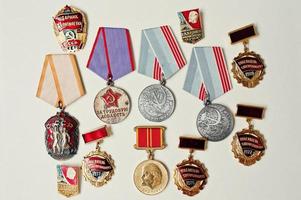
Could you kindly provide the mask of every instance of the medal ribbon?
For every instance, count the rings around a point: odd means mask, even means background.
[[[158,80],[162,80],[162,73],[164,74],[164,78],[167,79],[169,78],[185,66],[186,62],[176,39],[169,26],[161,26],[161,27],[146,29],[142,30],[141,47],[140,57],[139,62],[139,68],[138,72],[154,79]]]
[[[161,149],[165,148],[164,139],[163,135],[165,128],[160,126],[156,127],[154,126],[151,127],[136,127],[136,143],[135,148],[138,149],[147,149],[145,150],[152,149]]]
[[[36,96],[41,99],[50,104],[56,107],[60,104],[58,103],[61,102],[63,107],[70,104],[85,94],[84,88],[78,68],[75,55],[70,54],[50,54],[46,55],[40,79]]]
[[[108,80],[108,76],[112,78],[112,80],[116,80],[122,77],[131,72],[135,69],[134,59],[131,42],[130,35],[128,30],[124,28],[116,28],[100,27],[97,34],[90,56],[88,62],[87,67],[94,72],[103,79]]]
[[[210,93],[210,100],[213,100],[226,93],[232,89],[232,86],[224,55],[221,47],[194,47],[192,51],[190,62],[183,89],[204,101],[206,97],[206,92]]]
[[[85,143],[88,143],[93,141],[102,139],[103,138],[108,136],[109,135],[107,129],[107,127],[105,126],[103,127],[102,127],[98,129],[91,132],[90,132],[83,134],[82,135],[83,138]]]

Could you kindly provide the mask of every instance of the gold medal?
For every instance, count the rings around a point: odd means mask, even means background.
[[[114,174],[114,162],[110,155],[105,152],[100,150],[100,141],[97,142],[96,150],[89,153],[85,156],[83,161],[82,162],[82,171],[84,178],[88,181],[93,185],[97,187],[103,186],[105,184],[111,179]],[[84,141],[87,142],[85,143],[101,139],[104,137],[108,136],[108,135],[107,131],[105,126],[93,132],[83,134]]]
[[[181,163],[177,164],[176,168],[174,171],[174,179],[175,183],[179,190],[182,190],[183,194],[190,196],[193,196],[199,193],[199,191],[203,189],[207,182],[208,174],[207,175],[207,170],[204,165],[198,160],[194,160],[193,156],[192,152],[193,154],[194,149],[203,150],[205,150],[205,144],[206,140],[197,138],[180,137],[180,142],[179,147],[182,148],[189,148],[190,150],[190,154],[188,158],[188,159],[183,160]]]
[[[266,147],[264,137],[258,130],[254,130],[254,126],[252,124],[252,118],[262,119],[263,112],[263,108],[257,107],[252,106],[238,105],[238,110],[236,116],[247,117],[247,121],[249,125],[249,127],[240,131],[236,133],[231,144],[232,146],[232,152],[234,153],[234,157],[238,159],[240,163],[245,164],[243,165],[249,166],[260,160],[263,155],[264,155]]]
[[[229,35],[231,40],[231,44],[234,44],[238,42],[243,42],[244,48],[244,52],[239,54],[234,60],[232,64],[232,71],[237,82],[248,88],[252,88],[259,84],[260,81],[262,80],[265,73],[265,66],[263,60],[259,55],[252,51],[249,51],[248,44],[249,43],[248,39],[257,35],[253,24],[249,25],[233,31],[229,33]]]
[[[67,197],[70,197],[75,195],[79,193],[79,167],[74,167],[63,165],[57,165],[57,184],[58,192],[63,195]]]
[[[135,148],[141,150],[147,150],[148,154],[148,159],[140,163],[136,168],[133,175],[134,183],[139,191],[145,194],[150,195],[154,195],[159,193],[164,190],[167,185],[169,178],[168,171],[164,164],[154,159],[154,150],[161,149],[165,148],[164,139],[163,135],[165,128],[160,126],[157,127],[153,126],[140,126],[135,128],[136,132],[136,145],[134,145]]]

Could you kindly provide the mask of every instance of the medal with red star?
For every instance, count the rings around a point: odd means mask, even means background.
[[[121,96],[121,94],[117,92],[113,92],[113,91],[110,87],[105,93],[105,94],[101,96],[105,103],[108,108],[113,107],[118,107],[118,100]]]

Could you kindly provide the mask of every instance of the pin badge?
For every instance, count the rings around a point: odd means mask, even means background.
[[[103,186],[105,184],[110,180],[114,174],[114,162],[110,155],[105,152],[100,150],[100,143],[103,138],[108,136],[107,127],[105,126],[96,130],[82,135],[85,142],[86,143],[98,140],[97,141],[96,149],[87,154],[84,158],[82,162],[82,171],[84,178],[88,181],[93,185],[97,187]]]
[[[203,38],[203,31],[199,9],[191,9],[193,10],[189,10],[178,12],[178,15],[180,22],[181,35],[184,42],[195,44]]]
[[[230,38],[231,40],[231,44],[234,44],[238,42],[243,42],[244,48],[244,52],[239,54],[234,60],[232,64],[232,71],[237,82],[248,88],[252,88],[259,84],[260,81],[262,80],[265,73],[265,66],[263,60],[260,55],[255,53],[254,51],[250,51],[248,46],[249,42],[249,38],[255,37],[257,34],[255,28],[253,24],[249,25],[233,31],[229,33]]]
[[[206,140],[202,138],[180,137],[179,148],[189,149],[190,153],[188,159],[183,160],[181,163],[177,164],[176,168],[174,171],[174,179],[175,183],[179,190],[182,190],[183,194],[190,196],[193,196],[199,193],[200,189],[201,191],[207,183],[208,174],[204,164],[199,161],[194,159],[193,154],[194,150],[205,150]]]
[[[65,165],[57,165],[57,184],[58,192],[63,195],[67,197],[70,197],[75,195],[79,193],[79,167],[73,167]]]
[[[262,119],[263,115],[264,108],[260,107],[251,106],[243,105],[237,105],[237,112],[236,116],[242,117],[246,117],[249,127],[237,132],[233,138],[232,145],[232,152],[234,153],[234,157],[238,159],[240,163],[244,165],[249,166],[260,160],[263,155],[264,155],[266,147],[264,136],[257,130],[255,130],[252,121],[253,118]]]
[[[67,5],[57,13],[53,19],[54,20],[53,25],[55,34],[60,45],[63,50],[64,51],[71,52],[75,52],[83,48],[85,44],[86,40],[87,32],[87,20],[85,14],[80,10],[76,8]]]

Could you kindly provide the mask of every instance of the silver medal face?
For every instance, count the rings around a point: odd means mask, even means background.
[[[208,105],[207,105],[202,109],[198,115],[196,124],[197,126],[198,131],[202,136],[207,138],[210,141],[220,141],[226,138],[232,132],[234,125],[234,119],[233,115],[230,110],[226,107],[220,104],[210,104]]]
[[[96,96],[94,102],[94,109],[96,114],[99,119],[108,124],[113,124],[118,123],[124,120],[128,115],[130,111],[130,101],[129,97],[125,91],[119,88],[111,86],[108,86],[100,91]]]
[[[156,122],[160,122],[165,120],[169,118],[172,114],[175,108],[175,100],[174,96],[170,90],[166,87],[160,84],[155,84],[147,87],[142,91],[139,97],[138,102],[138,107],[140,112],[143,116],[145,118],[150,121]]]

